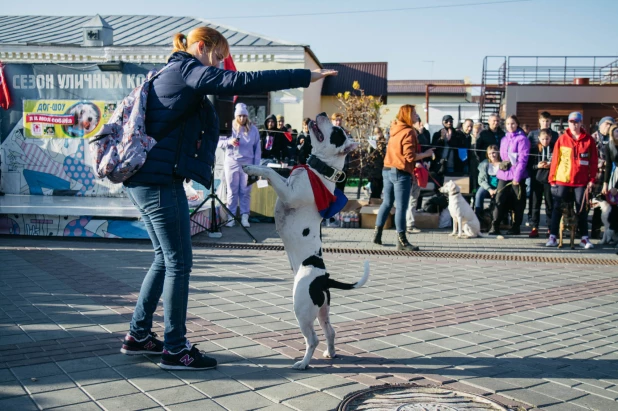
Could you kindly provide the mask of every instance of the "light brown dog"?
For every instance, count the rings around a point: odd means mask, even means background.
[[[560,223],[559,239],[559,243],[558,248],[563,248],[563,234],[565,230],[568,230],[570,234],[570,246],[573,250],[575,246],[575,237],[577,226],[577,216],[574,209],[574,202],[564,202],[562,205],[562,215]]]

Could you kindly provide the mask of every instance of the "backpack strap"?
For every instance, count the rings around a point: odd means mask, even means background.
[[[147,74],[147,78],[146,80],[147,82],[151,82],[163,72],[171,66],[171,63],[169,63],[167,64],[157,72],[153,73],[154,70],[152,70]]]

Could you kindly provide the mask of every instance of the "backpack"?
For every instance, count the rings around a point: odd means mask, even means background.
[[[435,194],[426,201],[422,208],[424,212],[431,213],[440,213],[448,207],[448,199],[445,195],[441,194]]]
[[[122,183],[135,174],[145,163],[148,151],[150,151],[157,141],[146,134],[145,123],[146,103],[152,80],[169,67],[167,65],[156,73],[150,72],[146,81],[141,85],[135,88],[117,107],[110,119],[90,142],[89,146],[93,161],[93,172],[100,179],[106,178],[113,183]]]

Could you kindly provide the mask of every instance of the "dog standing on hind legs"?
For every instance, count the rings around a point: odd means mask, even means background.
[[[342,170],[346,155],[358,147],[358,143],[354,142],[340,127],[333,126],[326,114],[322,113],[308,124],[312,146],[312,153],[305,166],[297,166],[286,180],[269,167],[248,165],[243,167],[244,172],[251,176],[259,176],[267,179],[277,194],[278,198],[275,207],[275,218],[276,230],[282,239],[292,270],[295,274],[293,291],[294,311],[306,343],[306,351],[302,360],[295,363],[293,369],[306,369],[318,344],[318,339],[314,329],[314,324],[316,317],[324,331],[327,341],[327,348],[323,356],[330,359],[335,356],[335,332],[329,320],[330,288],[347,290],[362,287],[369,277],[369,263],[365,262],[363,275],[359,281],[353,284],[344,283],[331,279],[322,258],[321,221],[341,209],[347,200],[340,191],[335,189],[335,183],[346,177]]]
[[[570,248],[574,249],[576,231],[577,229],[577,215],[574,209],[574,202],[563,202],[562,207],[562,215],[560,223],[559,237],[559,241],[558,248],[563,248],[563,235],[565,230],[569,230],[570,238]]]

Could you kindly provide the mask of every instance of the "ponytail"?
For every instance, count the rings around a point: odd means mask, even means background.
[[[199,42],[203,42],[205,47],[211,55],[211,59],[214,53],[218,53],[225,58],[229,55],[230,50],[228,41],[221,33],[210,27],[204,26],[202,27],[198,27],[190,31],[187,36],[181,33],[175,34],[173,38],[173,52],[183,51],[188,52],[189,47],[193,44]]]
[[[173,42],[173,52],[182,51],[186,51],[187,49],[187,39],[185,35],[181,33],[178,33],[174,35]]]

